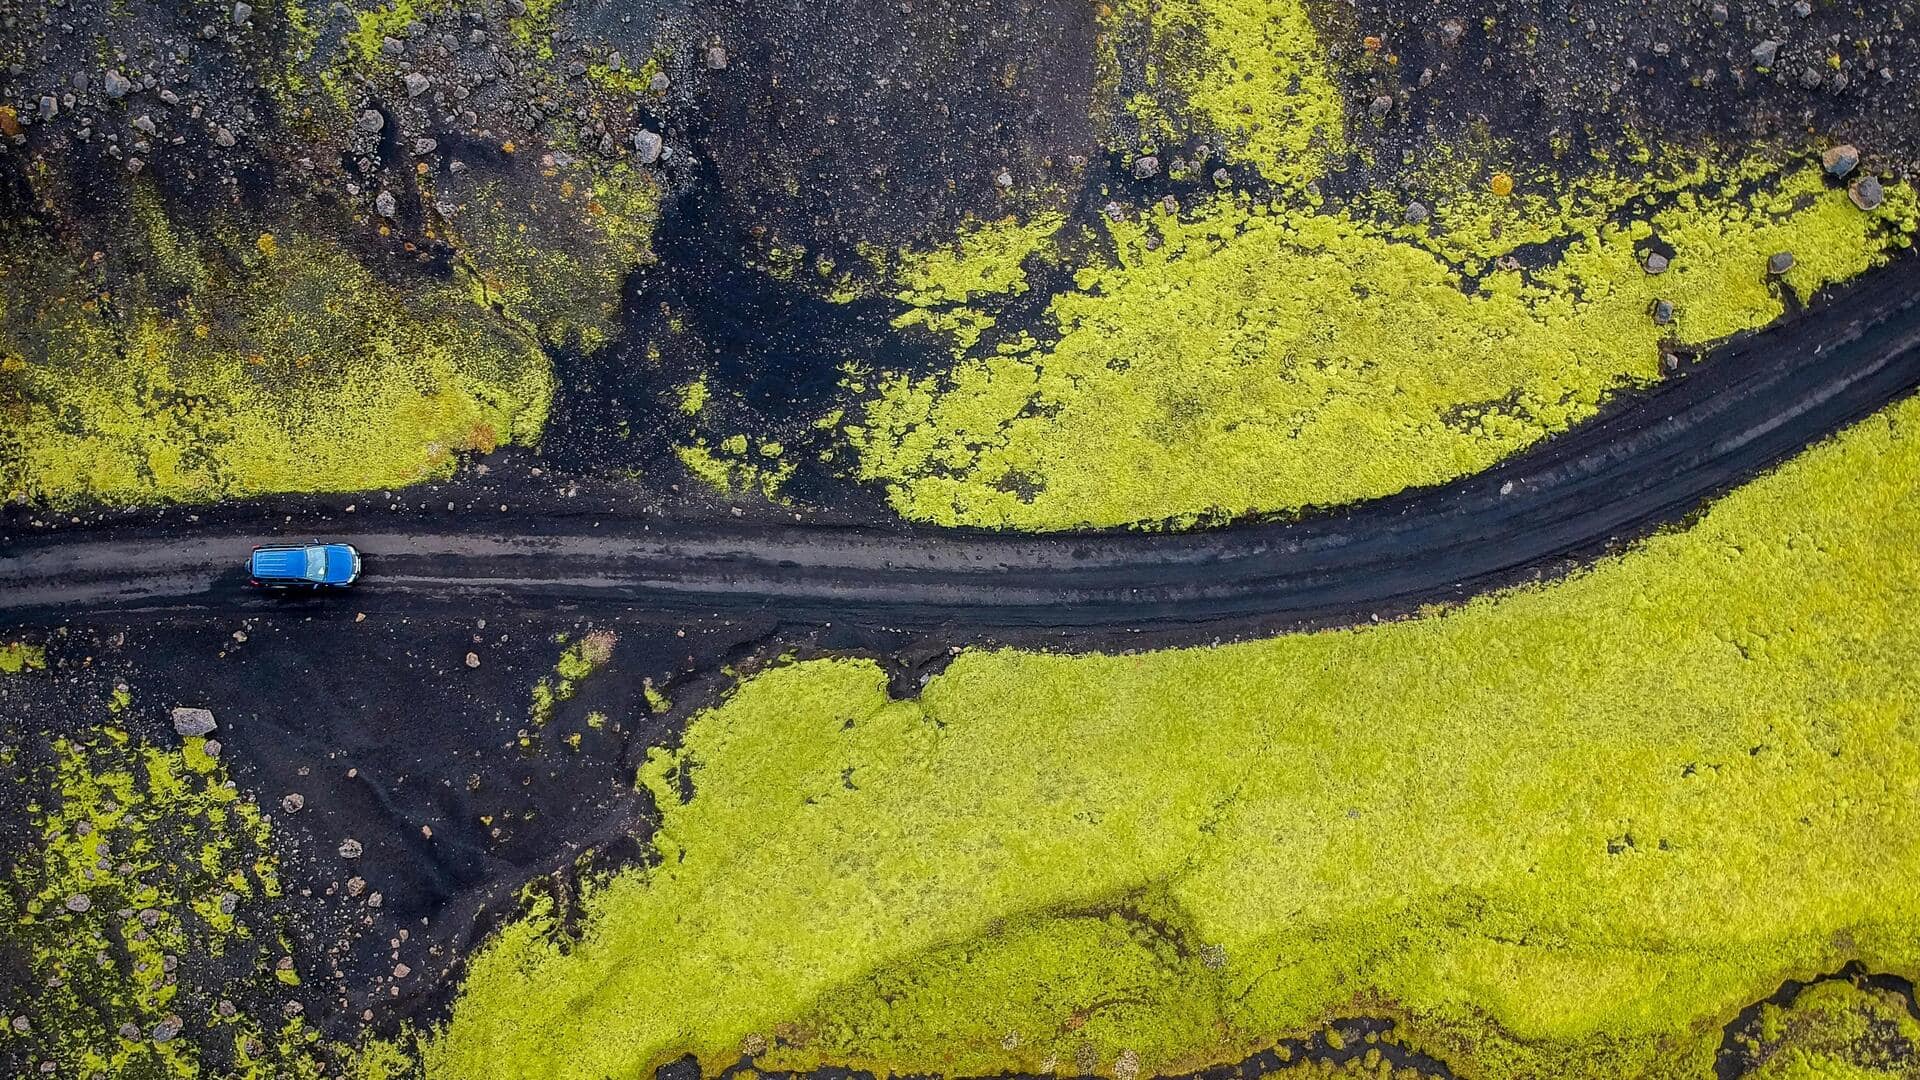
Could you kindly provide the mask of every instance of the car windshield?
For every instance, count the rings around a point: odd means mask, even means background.
[[[308,580],[317,581],[325,580],[326,574],[326,549],[322,546],[309,546],[304,549],[305,564],[303,576]]]

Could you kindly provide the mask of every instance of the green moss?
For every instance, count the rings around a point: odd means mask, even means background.
[[[781,487],[796,469],[793,463],[779,461],[779,443],[764,444],[756,461],[744,434],[736,434],[725,439],[717,451],[701,441],[675,448],[676,456],[689,473],[716,491],[725,494],[756,492],[770,501],[779,501]],[[770,454],[764,452],[769,446],[777,452]]]
[[[577,689],[577,685],[607,663],[611,658],[618,637],[612,631],[596,630],[587,633],[563,649],[556,663],[554,675],[538,680],[532,692],[531,718],[535,724],[543,725],[550,721],[557,703],[571,699]]]
[[[1495,270],[1468,284],[1437,249],[1345,215],[1286,213],[1243,197],[1223,198],[1187,217],[1158,212],[1109,225],[1116,261],[1080,271],[1076,288],[1053,298],[1053,344],[971,356],[941,376],[884,379],[861,424],[844,429],[859,455],[858,477],[882,483],[903,517],[940,523],[1043,529],[1206,518],[1352,502],[1471,473],[1593,414],[1610,392],[1658,377],[1663,349],[1707,344],[1780,315],[1786,289],[1799,296],[1862,271],[1908,240],[1915,225],[1913,194],[1901,186],[1878,213],[1864,214],[1806,169],[1741,198],[1686,190],[1650,219],[1596,227],[1539,270]],[[1665,275],[1646,275],[1637,248],[1653,234],[1678,251]],[[1779,282],[1766,277],[1766,258],[1791,249],[1800,262]],[[1657,325],[1648,309],[1661,298],[1677,307],[1671,325]],[[961,348],[973,344],[963,317],[955,318]]]
[[[1756,1035],[1742,1039],[1742,1048],[1756,1065],[1746,1076],[1756,1080],[1872,1080],[1889,1077],[1911,1078],[1920,1067],[1915,1055],[1920,1048],[1920,1021],[1916,1021],[1907,999],[1895,991],[1859,985],[1843,980],[1828,980],[1805,988],[1784,1005],[1764,1004]]]
[[[317,1076],[316,1062],[308,1052],[310,1035],[297,1020],[271,1032],[242,1012],[212,1009],[213,1000],[242,996],[273,977],[274,953],[255,933],[268,917],[260,909],[281,890],[266,817],[235,790],[200,739],[184,758],[110,729],[84,740],[58,739],[44,781],[49,794],[27,806],[33,841],[26,855],[9,867],[0,897],[0,924],[7,925],[10,954],[27,967],[7,1008],[28,1030],[11,1025],[5,1034],[25,1060],[53,1062],[63,1075],[202,1076],[202,1054],[231,1052],[240,1062],[222,1074],[254,1078]],[[185,1025],[179,1038],[154,1041],[153,1030],[170,1018]]]
[[[403,284],[378,277],[333,242],[299,234],[256,243],[252,230],[217,258],[150,219],[151,274],[136,279],[129,295],[108,297],[91,277],[43,251],[0,265],[0,357],[0,493],[62,504],[83,501],[209,500],[274,492],[352,490],[412,483],[451,471],[454,451],[536,440],[549,405],[550,379],[544,355],[476,307],[459,285],[417,279]]]
[[[899,1072],[1035,1070],[1077,1060],[1083,1040],[1105,1072],[1132,1050],[1144,1075],[1240,1055],[1355,1012],[1396,1017],[1408,1044],[1448,1060],[1462,1077],[1697,1077],[1710,1072],[1722,1025],[1782,982],[1859,960],[1874,971],[1920,973],[1920,901],[1907,886],[1920,869],[1920,683],[1910,659],[1919,647],[1920,401],[1909,401],[1722,500],[1695,526],[1570,580],[1474,602],[1451,614],[1366,629],[1134,656],[964,652],[913,701],[890,700],[880,666],[846,659],[769,670],[690,723],[681,749],[652,751],[642,777],[660,809],[657,865],[620,874],[591,896],[577,941],[538,917],[513,925],[477,957],[449,1027],[429,1050],[430,1073],[445,1077],[635,1075],[689,1050],[711,1071],[732,1061],[746,1035],[779,1035],[769,1066],[852,1059]],[[1134,989],[1110,1023],[1090,1019],[1116,986]]]
[[[1138,0],[1117,5],[1122,14],[1145,22],[1151,39],[1146,81],[1152,91],[1135,96],[1127,106],[1138,120],[1146,150],[1177,139],[1182,127],[1167,115],[1185,113],[1221,134],[1224,150],[1235,160],[1251,163],[1270,181],[1288,187],[1301,187],[1321,173],[1329,154],[1344,144],[1343,106],[1339,89],[1329,74],[1316,27],[1299,0]]]
[[[497,304],[532,327],[547,344],[591,351],[606,343],[615,331],[622,286],[628,273],[652,257],[650,243],[662,196],[652,175],[623,164],[591,168],[577,163],[564,169],[556,165],[542,167],[540,180],[486,180],[459,202],[452,218],[441,223],[474,272],[483,302]]]
[[[44,670],[46,663],[44,647],[17,641],[0,644],[0,674],[17,674],[25,670]]]

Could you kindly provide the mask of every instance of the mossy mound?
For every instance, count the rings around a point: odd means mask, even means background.
[[[61,505],[83,502],[202,501],[275,492],[345,491],[413,483],[452,470],[455,452],[536,440],[544,422],[551,390],[546,360],[537,348],[478,304],[461,282],[408,271],[383,276],[326,235],[305,232],[253,233],[236,225],[206,237],[187,236],[151,207],[142,217],[148,232],[117,292],[89,265],[76,264],[50,245],[16,237],[0,285],[0,407],[8,421],[0,435],[0,494]]]

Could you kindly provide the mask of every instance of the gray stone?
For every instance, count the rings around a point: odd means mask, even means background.
[[[1752,49],[1751,57],[1755,65],[1761,67],[1771,67],[1775,62],[1781,45],[1779,41],[1768,39],[1761,42]]]
[[[1667,257],[1658,252],[1649,252],[1643,264],[1646,274],[1655,275],[1663,273],[1670,265]]]
[[[1723,3],[1717,3],[1712,5],[1709,11],[1710,20],[1717,26],[1723,26],[1727,24],[1730,18],[1730,12],[1728,6]]]
[[[125,162],[125,167],[130,174],[136,174],[140,172],[144,166],[144,161],[138,157],[128,157]]]
[[[110,69],[104,73],[103,84],[104,91],[110,98],[117,99],[123,98],[133,90],[133,83],[116,70]]]
[[[1877,177],[1865,176],[1850,186],[1848,192],[1850,198],[1859,209],[1867,211],[1875,210],[1884,202],[1884,192],[1881,182]]]
[[[171,710],[171,720],[176,733],[184,737],[200,737],[208,735],[216,729],[217,725],[213,714],[205,708],[187,707],[177,707]]]
[[[338,853],[342,858],[351,859],[359,858],[363,852],[363,846],[357,839],[349,838],[342,842],[338,849]]]
[[[728,67],[729,61],[727,50],[719,44],[713,44],[705,51],[705,65],[710,70],[723,70]]]
[[[1823,167],[1828,174],[1836,178],[1844,178],[1859,164],[1859,150],[1850,144],[1842,144],[1830,148],[1823,153],[1822,158]]]
[[[177,106],[181,100],[177,94],[168,88],[163,88],[158,91],[158,96],[163,103],[169,106]]]
[[[138,1040],[140,1036],[140,1029],[132,1023],[128,1022],[121,1025],[117,1032],[121,1038],[130,1041]]]
[[[219,740],[210,738],[205,741],[202,747],[202,751],[208,758],[217,759],[223,751],[223,747]]]
[[[431,81],[424,75],[417,72],[409,72],[403,78],[403,82],[410,97],[417,97],[425,93],[431,86]]]
[[[1156,156],[1144,155],[1135,159],[1132,168],[1132,174],[1137,179],[1145,179],[1158,175],[1160,163]]]
[[[1813,8],[1809,0],[1799,0],[1793,6],[1792,10],[1797,17],[1802,18],[1808,18],[1812,13]]]
[[[90,80],[88,76],[85,72],[77,72],[72,75],[70,82],[71,87],[75,91],[84,93],[88,88],[90,84]]]
[[[366,133],[376,133],[382,130],[385,122],[383,114],[372,108],[362,111],[356,122],[356,129]]]
[[[1807,66],[1801,73],[1799,81],[1803,88],[1811,90],[1820,86],[1824,80],[1824,75],[1817,67]]]
[[[296,813],[303,809],[305,804],[304,796],[299,793],[288,793],[281,801],[281,806],[284,812],[289,814]]]
[[[634,133],[632,138],[636,159],[640,164],[651,165],[659,160],[664,146],[663,137],[658,133],[642,129]]]
[[[157,1044],[163,1044],[178,1036],[182,1028],[182,1022],[177,1017],[169,1017],[156,1023],[151,1030],[152,1041]]]
[[[1425,204],[1418,201],[1414,201],[1408,205],[1405,212],[1404,219],[1408,224],[1417,225],[1426,223],[1430,217],[1430,210]]]
[[[670,78],[663,72],[656,72],[652,77],[649,84],[649,89],[656,93],[662,93],[670,88]]]
[[[1374,97],[1369,105],[1369,114],[1376,118],[1384,117],[1390,113],[1394,105],[1394,98],[1389,94],[1382,94]]]
[[[238,27],[247,27],[253,13],[253,9],[250,4],[243,2],[237,2],[232,5],[231,15],[233,24]]]
[[[223,126],[216,126],[213,138],[215,143],[222,148],[232,148],[236,143],[236,137],[230,130]]]
[[[383,36],[381,43],[381,53],[390,58],[397,58],[405,53],[405,43],[398,39],[390,36]]]
[[[1793,268],[1796,260],[1791,251],[1781,251],[1770,256],[1768,262],[1768,272],[1772,275],[1783,275]]]
[[[83,893],[76,893],[67,897],[64,903],[65,909],[72,913],[83,914],[91,910],[92,902],[89,896]]]
[[[51,95],[45,95],[40,98],[38,103],[39,113],[42,120],[50,120],[57,116],[59,111],[59,104],[58,99]]]
[[[1664,299],[1659,299],[1654,302],[1651,311],[1653,321],[1658,325],[1666,325],[1672,322],[1675,309],[1671,301]]]
[[[415,156],[423,156],[433,153],[437,148],[437,140],[429,137],[419,137],[414,140],[412,148]]]
[[[1447,19],[1440,23],[1439,28],[1441,42],[1444,46],[1451,47],[1457,45],[1464,35],[1465,29],[1464,21],[1457,19]]]
[[[397,212],[397,200],[389,191],[381,191],[375,196],[375,211],[381,216],[391,220]]]

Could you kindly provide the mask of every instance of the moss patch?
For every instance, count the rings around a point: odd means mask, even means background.
[[[204,739],[191,739],[182,752],[144,745],[111,725],[84,739],[55,739],[45,772],[8,749],[5,762],[11,782],[39,785],[48,793],[26,804],[32,838],[27,855],[8,869],[0,896],[9,968],[21,973],[0,1040],[19,1061],[53,1063],[61,1075],[197,1077],[209,1070],[236,1077],[317,1076],[316,1036],[293,1014],[254,1018],[235,1006],[232,999],[258,1001],[261,985],[272,986],[284,951],[262,931],[272,925],[262,908],[279,895],[280,885],[266,817],[234,788]]]
[[[692,722],[678,752],[654,751],[642,776],[661,808],[658,867],[621,874],[590,897],[579,941],[535,916],[478,955],[451,1024],[428,1055],[436,1076],[633,1074],[690,1049],[711,1069],[731,1061],[746,1036],[776,1037],[771,1064],[853,1061],[900,1072],[1034,1070],[1091,1055],[1108,1072],[1130,1051],[1145,1074],[1229,1059],[1342,1014],[1396,1017],[1409,1043],[1469,1076],[1694,1076],[1709,1072],[1724,1022],[1780,984],[1857,960],[1880,972],[1920,970],[1920,904],[1905,885],[1920,868],[1920,684],[1908,659],[1919,645],[1920,402],[1907,402],[1723,500],[1696,526],[1567,582],[1475,602],[1451,614],[1382,627],[1138,656],[966,652],[915,701],[889,700],[884,671],[867,661],[818,661],[771,670]]]
[[[0,457],[0,493],[57,503],[204,500],[276,492],[351,490],[414,483],[452,469],[455,451],[537,439],[549,407],[550,379],[544,355],[477,306],[459,282],[384,280],[330,240],[247,231],[223,252],[176,233],[157,213],[146,216],[150,267],[123,296],[105,292],[99,280],[42,250],[0,268]]]
[[[1742,1048],[1756,1064],[1746,1076],[1759,1080],[1871,1080],[1889,1077],[1910,1078],[1920,1073],[1916,1052],[1920,1047],[1920,1021],[1916,1021],[1908,1000],[1896,991],[1831,979],[1805,988],[1785,1005],[1763,1005],[1756,1029],[1742,1041]]]
[[[1224,197],[1187,216],[1161,212],[1108,224],[1114,262],[1085,269],[1049,309],[1057,335],[1050,345],[1004,341],[939,376],[885,379],[860,424],[847,428],[862,479],[884,483],[894,508],[912,520],[1041,530],[1208,517],[1346,503],[1471,473],[1593,414],[1612,390],[1658,377],[1663,350],[1703,345],[1778,317],[1787,291],[1799,296],[1862,271],[1908,240],[1916,224],[1911,191],[1897,187],[1882,210],[1864,215],[1810,169],[1774,178],[1756,194],[1687,189],[1651,217],[1574,236],[1564,253],[1534,270],[1492,268],[1472,282],[1438,248],[1344,214],[1300,214],[1242,197]],[[1640,265],[1654,238],[1676,252],[1666,273],[1650,276]],[[1766,275],[1768,255],[1791,249],[1799,262],[1783,279]],[[945,313],[964,351],[983,320]],[[1660,299],[1675,306],[1665,326],[1649,313]]]
[[[533,328],[547,344],[593,351],[614,335],[625,276],[651,257],[651,240],[662,194],[653,176],[623,164],[592,168],[572,161],[563,168],[554,153],[540,166],[538,179],[489,179],[470,186],[447,180],[447,196],[456,200],[453,216],[441,222],[473,269],[482,302],[498,304]]]
[[[45,651],[43,647],[19,641],[0,643],[0,673],[9,674],[17,674],[23,671],[44,669],[46,665]]]
[[[1320,174],[1330,153],[1339,151],[1344,141],[1343,102],[1327,67],[1318,32],[1304,5],[1294,0],[1131,0],[1114,5],[1117,16],[1144,24],[1150,39],[1144,89],[1127,104],[1138,122],[1145,150],[1178,138],[1196,122],[1219,133],[1223,149],[1232,159],[1253,164],[1267,180],[1286,187],[1301,187]]]

